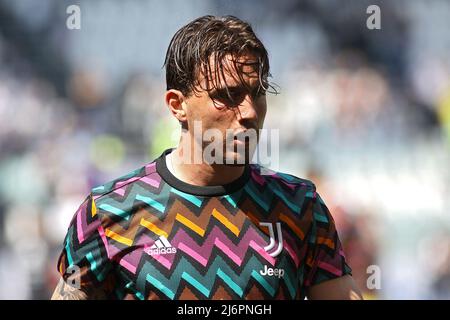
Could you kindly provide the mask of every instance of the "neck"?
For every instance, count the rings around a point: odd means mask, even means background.
[[[200,146],[194,147],[194,143],[190,144],[192,146],[190,152],[190,159],[186,159],[185,152],[190,150],[185,150],[182,142],[171,153],[166,156],[173,175],[180,180],[186,183],[198,186],[204,186],[223,185],[231,182],[239,178],[244,172],[244,165],[211,164],[200,161],[195,161],[199,158],[204,159],[198,155],[195,155],[195,148],[202,151],[197,153],[202,154],[203,150]]]

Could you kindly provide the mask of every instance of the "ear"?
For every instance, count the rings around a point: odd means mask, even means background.
[[[166,105],[167,105],[170,111],[175,117],[180,122],[186,122],[187,120],[186,112],[185,108],[186,108],[185,98],[181,91],[173,89],[169,89],[171,90],[166,91],[165,98]]]

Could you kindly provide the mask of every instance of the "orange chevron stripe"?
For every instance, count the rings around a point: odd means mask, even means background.
[[[320,244],[324,244],[330,248],[333,249],[335,248],[335,245],[332,240],[327,238],[321,237],[317,237],[317,243]]]
[[[219,200],[215,198],[211,198],[206,205],[200,212],[200,215],[198,216],[191,212],[191,209],[186,207],[183,203],[176,199],[170,209],[170,212],[167,213],[168,217],[172,217],[172,220],[167,224],[165,220],[164,228],[169,234],[172,228],[172,224],[176,221],[176,213],[180,213],[184,217],[197,226],[201,229],[205,231],[205,235],[207,230],[210,223],[214,223],[211,220],[212,213],[215,208],[218,212],[223,212],[223,215],[238,229],[236,230],[241,230],[246,220],[246,216],[243,211],[239,210],[234,216],[228,212],[228,211]],[[235,231],[238,233],[241,231]]]
[[[141,218],[140,223],[140,225],[145,227],[156,234],[160,236],[164,236],[164,237],[168,238],[168,234],[163,230],[159,228],[154,224],[152,222],[148,221],[143,218]]]
[[[122,226],[114,221],[107,215],[101,218],[105,219],[105,225],[109,226],[110,230],[125,237],[130,239],[134,239],[138,230],[139,230],[141,218],[150,215],[143,209],[139,209],[135,214],[131,215],[131,219],[128,223],[128,229]]]
[[[66,256],[64,252],[61,257],[62,257],[58,263],[59,263],[59,271],[62,276],[64,272],[63,271],[63,265],[65,265],[64,261],[66,260]]]
[[[214,208],[212,213],[212,217],[213,216],[218,220],[232,232],[237,236],[239,236],[240,230],[233,224],[224,216],[218,211]]]
[[[91,207],[92,217],[94,217],[96,215],[97,211],[95,203],[95,201],[92,197],[92,203]]]
[[[131,246],[133,242],[132,240],[124,237],[108,229],[105,229],[105,235],[110,238],[114,239],[115,241],[119,242],[128,246]]]
[[[178,212],[175,219],[198,234],[203,237],[205,233],[205,230],[201,228],[197,225],[179,213]]]
[[[296,225],[294,221],[286,215],[282,213],[281,213],[279,217],[281,221],[285,222],[294,232],[301,240],[303,240],[305,236],[303,231]]]

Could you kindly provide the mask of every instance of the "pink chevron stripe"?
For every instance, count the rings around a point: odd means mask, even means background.
[[[271,257],[268,253],[266,253],[263,247],[268,243],[252,228],[248,229],[245,235],[243,236],[238,245],[235,245],[223,232],[218,226],[214,226],[202,246],[198,245],[183,229],[180,229],[171,241],[172,245],[179,248],[181,242],[185,246],[190,248],[191,252],[195,252],[207,261],[208,261],[214,246],[217,247],[229,256],[233,256],[233,261],[238,263],[240,266],[249,246],[253,249],[265,259],[274,266],[275,262],[275,259]],[[216,245],[220,242],[219,246]]]
[[[141,178],[141,181],[156,188],[158,188],[160,184],[161,180],[160,179],[156,179],[156,177],[152,177],[153,175],[151,176],[145,176]]]
[[[280,181],[292,190],[295,190],[298,186],[298,184],[292,183],[290,183],[284,180],[282,180]]]
[[[119,263],[128,270],[134,274],[136,273],[136,267],[131,264],[128,262],[123,258],[122,258]]]
[[[83,215],[85,219],[85,215],[82,213],[85,212],[87,205],[85,202],[78,210],[77,213],[77,232],[78,240],[80,244],[83,242],[84,242],[84,236],[82,224],[81,220]]]
[[[172,254],[170,255],[172,259],[167,259],[162,255],[151,255],[154,259],[169,270],[170,270],[171,267],[173,262],[174,254]],[[150,255],[148,251],[150,250],[150,247],[148,247],[144,249],[145,252]]]
[[[89,237],[98,227],[101,224],[100,220],[96,220],[87,226],[87,222],[86,214],[87,210],[87,203],[81,206],[77,212],[77,234],[78,240],[80,244],[85,241],[85,239]]]
[[[156,162],[152,162],[148,164],[145,167],[145,171],[146,175],[156,172]]]
[[[135,244],[135,250],[126,255],[121,259],[119,263],[130,271],[130,272],[135,273],[138,265],[140,261],[142,255],[144,251],[144,247],[146,247],[150,244],[154,244],[154,240],[145,234],[142,234],[139,238]],[[120,253],[120,248],[116,248],[113,244],[110,247],[110,256],[114,256],[118,253]]]
[[[142,245],[137,245],[135,250],[134,250],[128,254],[127,254],[120,260],[120,264],[130,271],[131,272],[135,274],[137,269],[137,265],[138,265],[142,255],[144,251],[144,246]]]
[[[95,200],[103,196],[105,194],[101,194],[97,195],[93,195],[93,199]]]
[[[271,175],[271,177],[276,179],[283,183],[284,184],[291,189],[294,190],[298,187],[298,183],[292,182],[294,183],[288,182],[283,178],[276,173],[275,173]]]
[[[294,251],[286,240],[283,240],[283,246],[289,254],[294,261],[294,262],[297,268],[299,265],[299,259],[297,255],[296,255]]]
[[[299,250],[295,240],[292,237],[288,232],[283,232],[283,246],[287,251],[293,260],[294,260],[296,267],[298,267],[300,262],[299,254]]]
[[[251,239],[249,246],[251,247],[257,252],[264,258],[272,265],[274,266],[275,264],[275,258],[271,257],[264,249],[263,247],[262,247],[252,240]]]
[[[251,171],[253,172],[251,172],[253,180],[254,180],[259,184],[262,186],[265,184],[265,180],[262,176],[257,174],[258,173],[253,170]]]
[[[116,247],[113,245],[111,245],[109,249],[110,249],[109,253],[112,260],[113,259],[118,256],[121,252],[121,249],[117,247]]]
[[[112,191],[123,197],[125,195],[125,191],[126,191],[125,187],[121,187],[123,188],[118,188]]]
[[[216,238],[214,244],[220,249],[229,257],[238,265],[241,265],[242,261],[235,253],[222,242],[221,243],[220,239]]]
[[[199,254],[184,244],[185,243],[180,242],[178,246],[178,248],[195,259],[201,264],[204,266],[208,265],[207,264],[207,259],[204,258]]]
[[[178,230],[178,231],[174,238],[170,240],[171,245],[181,250],[201,263],[209,260],[213,248],[217,239],[219,239],[221,243],[229,248],[228,256],[231,251],[233,255],[242,261],[249,247],[250,247],[254,250],[270,263],[275,266],[275,259],[270,256],[262,247],[266,245],[266,241],[253,229],[248,229],[238,245],[234,245],[220,229],[218,226],[214,226],[213,229],[204,242],[202,246],[200,246],[182,229]],[[153,255],[152,257],[168,269],[170,269],[173,263],[175,255]],[[151,238],[150,241],[143,241],[147,247],[151,246],[155,241]],[[232,252],[230,248],[234,248]],[[148,252],[144,248],[144,252]],[[190,255],[194,252],[194,256]],[[188,247],[191,250],[187,250]]]
[[[273,266],[276,264],[276,258],[271,257],[263,248],[267,243],[254,229],[250,228],[243,237],[238,245],[231,242],[218,226],[214,226],[213,229],[201,247],[182,229],[179,230],[174,238],[170,241],[172,245],[198,261],[201,265],[206,266],[214,246],[220,249],[238,265],[240,266],[249,246],[259,254]],[[133,272],[139,263],[142,253],[141,249],[137,249],[130,254],[123,257],[120,262],[122,266]],[[299,257],[295,253],[297,248],[290,235],[282,235],[285,239],[283,244],[297,266],[299,265]],[[172,266],[175,255],[153,255],[152,257],[162,265],[169,270]],[[146,247],[142,250],[148,254],[148,251],[155,240],[144,234],[142,234],[136,244],[139,247]],[[120,248],[115,248],[112,244],[110,249],[107,244],[107,240],[104,234],[103,229],[99,227],[99,232],[107,250],[109,259],[116,254],[112,251],[120,252]]]
[[[322,261],[318,261],[318,267],[319,267],[325,270],[338,276],[341,276],[343,271],[335,267],[334,266]]]
[[[115,183],[114,188],[121,187],[124,185],[125,185],[140,179],[142,177],[133,177],[123,181],[119,181]]]
[[[97,230],[98,230],[100,236],[104,244],[107,254],[108,258],[111,259],[111,257],[107,240],[105,235],[104,230],[102,226],[99,226]]]

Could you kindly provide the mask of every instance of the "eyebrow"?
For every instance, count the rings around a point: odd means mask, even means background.
[[[227,88],[229,89],[227,90],[231,92],[236,91],[247,91],[247,88],[241,84],[235,84],[235,85],[216,87],[214,87],[210,92],[211,96],[212,95],[219,92],[226,92]],[[251,92],[260,88],[261,86],[258,82],[256,85],[250,86],[249,87]]]

